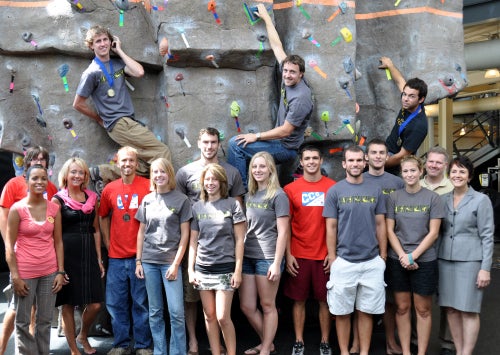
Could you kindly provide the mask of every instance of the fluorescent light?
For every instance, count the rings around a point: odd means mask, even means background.
[[[492,78],[496,78],[500,77],[500,73],[498,69],[487,69],[485,73],[484,78],[490,79]]]

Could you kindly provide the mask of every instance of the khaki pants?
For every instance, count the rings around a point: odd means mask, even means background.
[[[149,177],[149,166],[155,159],[163,157],[171,162],[171,154],[168,146],[158,140],[156,136],[146,127],[128,117],[123,117],[117,121],[113,128],[108,134],[110,138],[121,146],[130,146],[134,148],[138,151],[138,165],[137,174],[142,176]],[[116,165],[100,165],[99,167],[101,176],[105,183],[120,177],[120,171]]]

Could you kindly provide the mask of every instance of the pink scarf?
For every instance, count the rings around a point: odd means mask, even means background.
[[[69,207],[74,210],[80,210],[86,214],[90,214],[94,209],[97,199],[97,194],[92,191],[88,189],[84,190],[88,197],[85,203],[80,202],[75,200],[70,197],[67,189],[61,189],[56,195],[60,197],[64,202]]]

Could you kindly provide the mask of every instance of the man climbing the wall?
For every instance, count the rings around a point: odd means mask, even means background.
[[[402,108],[399,113],[389,136],[387,137],[386,142],[389,152],[389,156],[385,164],[386,171],[396,175],[399,174],[401,159],[408,155],[415,154],[423,141],[427,135],[428,127],[427,118],[423,104],[427,94],[427,86],[425,82],[418,78],[411,78],[407,82],[389,57],[381,57],[379,68],[389,70],[396,84],[401,92],[401,98]]]
[[[280,66],[282,73],[282,86],[276,127],[270,130],[256,133],[240,134],[230,139],[229,144],[228,162],[239,170],[245,186],[247,186],[247,178],[248,162],[254,154],[260,151],[266,151],[270,153],[278,164],[295,159],[299,148],[304,139],[304,134],[313,110],[313,104],[311,91],[304,77],[305,65],[304,59],[297,55],[287,56],[271,18],[263,4],[259,4],[257,14],[265,23],[271,47]]]
[[[106,129],[111,139],[122,146],[131,146],[137,150],[139,165],[137,171],[138,175],[149,176],[149,163],[157,158],[164,157],[171,161],[171,154],[169,148],[157,139],[151,131],[141,123],[134,119],[134,109],[130,95],[126,86],[125,75],[139,78],[144,75],[144,70],[141,64],[131,58],[123,51],[119,38],[112,35],[108,29],[100,26],[93,26],[87,32],[85,42],[88,48],[94,52],[95,57],[90,65],[83,73],[74,100],[73,107],[78,111],[94,120]],[[107,182],[121,176],[116,166],[102,165],[97,168],[91,168],[91,174],[93,182],[102,179]],[[90,96],[96,108],[91,107],[88,100]],[[115,53],[119,58],[111,57],[111,52]]]

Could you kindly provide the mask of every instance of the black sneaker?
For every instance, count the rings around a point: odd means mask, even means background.
[[[332,355],[332,351],[330,346],[329,343],[325,342],[321,342],[320,345],[319,349],[320,351],[320,355]]]
[[[104,186],[104,183],[100,175],[99,168],[97,167],[90,167],[89,170],[90,176],[90,180],[92,181],[94,188],[94,190],[100,199]]]
[[[303,342],[295,342],[293,346],[293,350],[292,355],[304,355],[304,350],[305,350]]]

